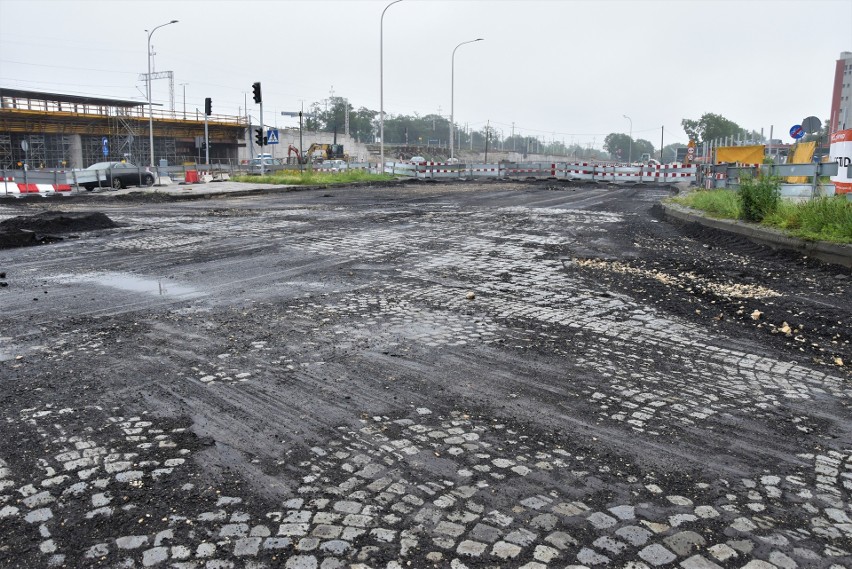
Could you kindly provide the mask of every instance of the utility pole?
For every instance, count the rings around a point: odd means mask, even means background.
[[[183,119],[186,120],[186,87],[187,83],[180,83],[183,88]]]
[[[512,122],[512,140],[513,142],[512,147],[512,151],[515,152],[514,126],[515,124],[516,123]]]
[[[490,128],[490,119],[489,121],[488,119],[487,124],[485,131],[485,155],[484,160],[485,164],[487,164],[488,152],[488,147]]]
[[[665,125],[661,126],[661,140],[660,157],[660,161],[661,165],[664,162],[663,157],[664,136],[664,126]]]

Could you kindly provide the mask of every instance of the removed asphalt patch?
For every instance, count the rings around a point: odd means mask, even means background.
[[[108,216],[99,212],[45,212],[30,216],[17,216],[0,222],[0,249],[33,245],[62,240],[62,234],[112,228],[118,227]]]

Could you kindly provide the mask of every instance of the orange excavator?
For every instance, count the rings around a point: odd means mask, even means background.
[[[288,164],[290,161],[291,156],[295,153],[297,159],[297,163],[302,164],[306,163],[302,158],[301,154],[298,148],[291,144],[288,149]]]

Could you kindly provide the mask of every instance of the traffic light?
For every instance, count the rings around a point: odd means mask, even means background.
[[[256,144],[261,147],[265,145],[265,138],[263,135],[263,130],[262,128],[259,128],[255,129],[255,136]]]
[[[261,82],[256,82],[252,84],[253,90],[253,98],[255,103],[262,103],[261,88]]]
[[[205,98],[205,114],[209,116],[210,115],[212,114],[212,99],[208,97],[209,98]]]

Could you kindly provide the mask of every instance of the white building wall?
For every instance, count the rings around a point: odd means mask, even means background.
[[[276,158],[287,158],[290,144],[299,149],[299,128],[278,128],[279,144],[265,146],[262,151],[254,142],[254,129],[258,127],[253,125],[250,132],[249,145],[239,146],[239,160],[247,160],[260,153],[272,154]],[[357,143],[351,136],[347,136],[341,133],[337,133],[336,138],[337,144],[342,144],[345,152],[350,156],[350,160],[356,162],[367,162],[369,155],[365,143]],[[306,151],[313,143],[324,144],[332,144],[336,141],[334,133],[302,130],[302,150]]]

